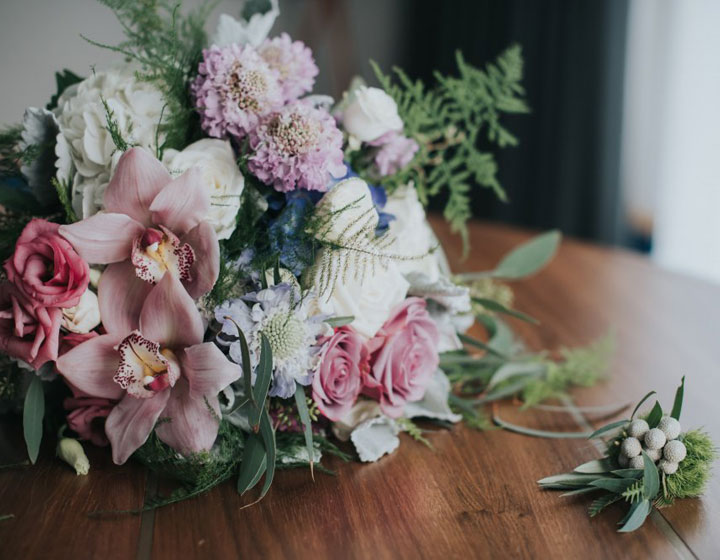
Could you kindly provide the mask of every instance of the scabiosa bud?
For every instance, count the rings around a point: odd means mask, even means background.
[[[665,435],[668,441],[676,439],[680,434],[681,430],[681,426],[678,420],[674,418],[668,416],[664,416],[659,422],[658,427]]]
[[[661,459],[658,465],[658,467],[661,471],[667,475],[671,475],[675,473],[678,469],[679,465],[675,462],[671,462],[665,459]]]
[[[630,459],[641,454],[642,448],[639,440],[633,437],[628,437],[622,442],[621,447],[621,452]]]
[[[649,430],[649,425],[645,420],[639,419],[631,422],[627,430],[629,435],[633,437],[638,439],[642,439]]]
[[[644,451],[653,462],[657,462],[662,456],[662,450],[660,449],[653,449],[645,448]]]
[[[90,467],[89,461],[83,450],[82,446],[77,440],[70,438],[61,438],[58,443],[57,448],[57,456],[67,463],[75,469],[77,475],[87,475]]]
[[[674,463],[678,463],[684,460],[687,454],[686,446],[681,441],[677,440],[673,440],[668,442],[663,449],[663,455],[666,460]]]
[[[652,449],[661,449],[665,444],[667,439],[664,432],[658,428],[654,428],[649,430],[645,436],[644,441],[647,448]]]
[[[629,468],[634,469],[643,469],[644,467],[644,460],[642,455],[638,455],[629,459]]]

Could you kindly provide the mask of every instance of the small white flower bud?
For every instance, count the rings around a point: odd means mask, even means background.
[[[653,462],[656,462],[661,459],[662,455],[662,450],[660,449],[651,449],[645,448],[644,450],[649,457]]]
[[[678,463],[668,461],[665,459],[661,459],[657,467],[663,472],[668,475],[674,474],[678,469]]]
[[[58,443],[57,450],[57,455],[75,469],[77,475],[87,475],[90,467],[89,461],[83,450],[82,446],[77,440],[70,438],[61,438]]]
[[[664,416],[660,421],[657,427],[664,432],[668,441],[676,439],[680,434],[681,430],[681,426],[678,420],[674,418],[668,416]]]
[[[657,428],[653,428],[647,432],[644,439],[646,447],[650,449],[661,449],[665,444],[667,439],[664,432]]]
[[[649,430],[648,424],[645,420],[639,419],[633,421],[628,428],[628,434],[633,437],[638,439],[642,439]]]
[[[629,458],[633,458],[641,453],[642,448],[639,440],[633,437],[628,437],[622,442],[621,447],[621,452]]]
[[[637,455],[639,456],[634,457],[629,460],[629,468],[634,469],[644,469],[644,460],[642,455]]]
[[[681,441],[677,440],[668,441],[663,450],[663,454],[665,459],[670,462],[678,463],[685,459],[687,452],[685,445]]]
[[[629,464],[629,459],[625,454],[621,453],[618,456],[618,463],[621,468],[627,468]]]

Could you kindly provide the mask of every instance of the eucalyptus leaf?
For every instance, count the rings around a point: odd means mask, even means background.
[[[629,423],[629,420],[621,420],[606,425],[598,429],[591,434],[588,439],[592,439],[597,437],[601,435],[619,428]]]
[[[489,340],[488,345],[495,350],[496,355],[503,357],[508,356],[512,354],[516,346],[513,332],[507,324],[499,318],[495,320],[495,331]]]
[[[583,487],[585,488],[580,488],[568,491],[561,494],[561,497],[564,497],[576,495],[583,494],[591,492],[596,492],[601,489],[594,487]]]
[[[604,459],[593,460],[580,465],[573,470],[577,473],[594,474],[604,474],[610,472],[613,466],[612,461],[608,458],[602,458]]]
[[[506,358],[508,357],[494,348],[489,344],[464,334],[458,334],[458,338],[464,343],[470,346],[480,349],[484,350],[492,354],[502,358]]]
[[[590,485],[610,491],[620,495],[637,481],[635,479],[623,478],[603,478],[591,482]]]
[[[294,395],[299,414],[304,430],[305,443],[307,448],[311,472],[311,476],[313,471],[313,459],[314,453],[311,418],[310,417],[307,405],[305,391],[304,387],[298,383],[296,386],[296,390]]]
[[[25,397],[23,411],[23,429],[28,455],[31,463],[35,464],[38,456],[43,433],[43,420],[45,409],[44,393],[41,380],[37,375],[33,375]]]
[[[276,457],[276,447],[275,434],[270,421],[267,411],[264,410],[260,420],[260,432],[267,457],[267,466],[264,484],[259,499],[262,499],[267,493],[272,483],[274,477]]]
[[[631,478],[636,480],[642,477],[644,473],[644,469],[632,469],[628,468],[626,469],[618,469],[611,471],[611,473],[622,478]]]
[[[504,257],[495,269],[491,273],[492,277],[508,279],[518,279],[532,275],[545,266],[552,258],[557,250],[561,237],[560,231],[554,230],[536,237],[516,248]]]
[[[264,405],[268,392],[272,376],[272,351],[268,340],[265,334],[261,332],[261,345],[260,358],[256,370],[256,381],[253,389],[255,400],[257,406],[252,411],[250,417],[250,424],[257,427],[264,410]]]
[[[238,480],[237,489],[239,494],[243,494],[255,486],[266,469],[266,460],[267,456],[261,437],[254,433],[250,433],[246,441]]]
[[[352,323],[355,318],[354,316],[338,316],[332,317],[324,320],[324,322],[334,328],[344,326]]]
[[[537,377],[542,375],[546,372],[547,368],[544,364],[537,362],[516,362],[512,363],[507,363],[496,370],[489,382],[486,389],[489,391],[501,383],[507,380],[517,376]]]
[[[509,431],[530,436],[551,439],[584,439],[588,437],[588,432],[569,432],[549,431],[525,427],[509,423],[503,420],[497,415],[497,414],[493,415],[493,420],[495,424]]]
[[[477,297],[473,297],[472,300],[481,305],[488,310],[514,317],[521,320],[534,324],[539,324],[538,320],[526,314],[506,307],[495,301],[490,299]]]
[[[630,420],[634,419],[635,415],[646,400],[656,393],[656,391],[651,391],[643,397],[636,406],[631,415]]]
[[[626,517],[621,521],[622,525],[618,532],[631,532],[639,528],[644,522],[650,513],[652,508],[650,501],[646,499],[632,505]]]
[[[539,485],[544,486],[552,484],[575,485],[581,484],[588,485],[593,482],[602,478],[595,474],[573,473],[564,473],[562,474],[546,477],[537,481]]]
[[[671,417],[679,420],[682,408],[683,401],[684,397],[684,388],[685,376],[682,376],[681,384],[678,388],[675,395],[674,402],[671,414]]]
[[[643,497],[648,500],[653,500],[660,490],[660,483],[658,470],[652,459],[650,459],[646,452],[643,449],[642,454],[644,463],[643,486]]]
[[[474,400],[475,405],[484,404],[505,398],[516,394],[523,390],[527,384],[529,377],[524,377],[496,389]]]
[[[648,424],[651,429],[657,427],[661,419],[662,419],[663,413],[661,406],[657,400],[646,420]]]

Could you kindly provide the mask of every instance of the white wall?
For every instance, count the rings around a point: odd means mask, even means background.
[[[627,204],[631,211],[650,214],[654,222],[652,257],[660,264],[679,271],[720,282],[720,34],[717,29],[720,18],[720,3],[716,0],[631,0],[625,99],[622,179]]]

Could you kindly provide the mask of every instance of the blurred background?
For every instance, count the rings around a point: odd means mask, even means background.
[[[313,48],[321,72],[315,91],[339,97],[355,74],[374,82],[367,60],[373,58],[385,69],[397,64],[414,76],[431,83],[433,70],[453,73],[455,49],[461,49],[469,62],[481,66],[514,42],[522,46],[526,63],[525,85],[532,113],[506,120],[521,145],[498,152],[500,180],[510,196],[510,204],[498,203],[489,191],[478,188],[473,201],[477,217],[535,228],[559,228],[567,235],[644,252],[663,266],[720,283],[720,33],[720,2],[716,0],[291,0],[280,0],[281,16],[272,32],[285,31]],[[67,67],[82,76],[115,60],[114,54],[88,45],[78,34],[111,44],[123,38],[111,12],[93,0],[3,0],[0,9],[0,70],[3,74],[0,125],[19,122],[26,105],[43,106],[55,90],[54,71]],[[214,13],[240,14],[241,1],[221,0]],[[184,0],[187,7],[199,5],[201,0]]]

